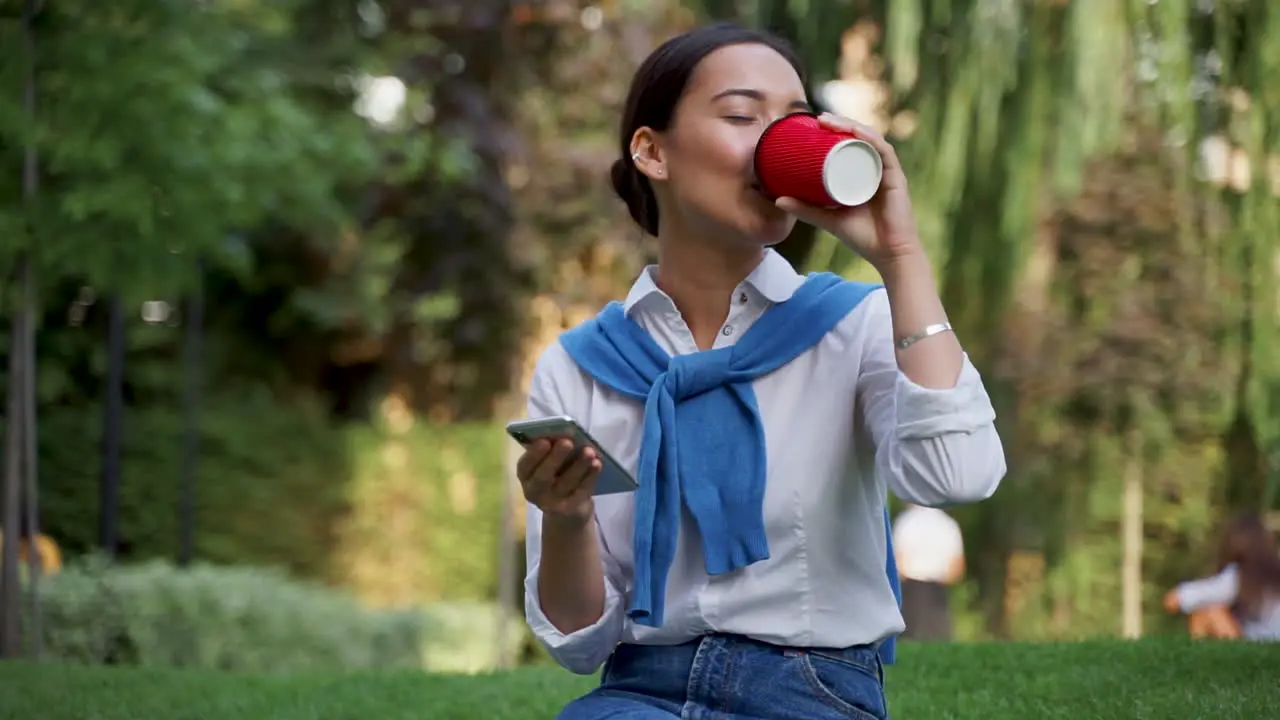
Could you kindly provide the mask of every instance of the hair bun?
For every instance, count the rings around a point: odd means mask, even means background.
[[[630,157],[620,158],[613,163],[610,174],[612,185],[615,192],[626,204],[633,220],[648,234],[656,236],[658,223],[656,199],[647,179],[635,167]]]

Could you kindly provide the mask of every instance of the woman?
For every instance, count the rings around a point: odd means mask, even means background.
[[[1246,514],[1233,519],[1224,533],[1220,550],[1219,572],[1211,577],[1182,583],[1166,595],[1164,605],[1169,612],[1181,612],[1205,618],[1201,624],[1208,625],[1204,634],[1225,639],[1240,637],[1248,640],[1273,642],[1280,641],[1280,555],[1274,537],[1258,516]]]
[[[774,37],[719,24],[674,38],[657,49],[636,73],[625,108],[612,183],[640,227],[657,238],[658,264],[645,269],[626,298],[548,348],[537,364],[528,402],[529,416],[571,415],[640,480],[636,493],[593,497],[591,487],[601,462],[591,450],[574,459],[569,441],[532,443],[517,468],[529,504],[526,615],[531,628],[561,665],[586,675],[608,660],[599,688],[566,706],[560,718],[886,718],[880,651],[902,628],[885,525],[886,487],[913,503],[930,506],[982,500],[994,492],[1006,468],[989,398],[949,326],[916,230],[905,178],[892,147],[871,129],[825,115],[824,124],[858,131],[884,155],[884,183],[868,207],[830,212],[763,195],[752,173],[752,151],[767,122],[808,107],[801,67],[793,52]],[[798,217],[842,239],[881,272],[884,288],[798,274],[769,247],[787,237]],[[875,233],[854,232],[865,221]]]

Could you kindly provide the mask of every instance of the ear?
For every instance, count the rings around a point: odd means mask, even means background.
[[[632,160],[639,172],[646,176],[652,181],[661,181],[666,179],[665,156],[663,151],[659,134],[648,127],[641,127],[633,134],[630,146]]]

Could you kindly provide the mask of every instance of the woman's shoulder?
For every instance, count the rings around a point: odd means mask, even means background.
[[[883,286],[869,286],[859,283],[858,291],[864,294],[860,301],[834,326],[830,335],[844,343],[863,343],[872,338],[878,338],[887,331],[891,335],[891,318],[887,294]]]
[[[574,379],[580,372],[558,336],[556,339],[546,345],[539,354],[535,362],[533,372],[533,384],[536,386],[540,384],[549,384],[559,385]]]
[[[535,362],[529,392],[531,396],[543,401],[552,402],[567,411],[569,407],[576,405],[581,398],[589,396],[593,380],[576,364],[558,337],[542,350]]]

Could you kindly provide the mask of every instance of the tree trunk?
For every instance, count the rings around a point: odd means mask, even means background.
[[[500,538],[498,543],[500,556],[498,566],[499,577],[498,588],[498,627],[495,635],[497,644],[497,661],[499,669],[509,669],[515,666],[516,660],[511,641],[509,629],[509,614],[519,603],[515,557],[518,546],[515,530],[514,496],[513,491],[518,481],[516,477],[516,465],[522,449],[514,442],[509,442],[507,457],[507,472],[504,476],[501,510]]]
[[[24,251],[17,259],[17,275],[21,288],[21,302],[12,315],[5,439],[5,473],[1,512],[0,541],[7,539],[0,554],[0,658],[18,658],[22,651],[22,626],[20,568],[20,544],[23,540],[22,524],[23,476],[26,470],[28,554],[32,559],[32,601],[37,603],[39,565],[37,540],[34,415],[34,295],[29,256]],[[23,35],[26,64],[23,103],[29,120],[34,120],[35,102],[35,45],[34,22],[38,9],[37,0],[25,0],[23,7]],[[37,190],[37,156],[35,146],[30,144],[25,149],[22,175],[24,199],[30,203]],[[36,635],[33,645],[37,658],[40,653],[40,619],[37,605],[34,609],[32,620]]]
[[[184,360],[184,430],[182,464],[180,482],[180,498],[178,510],[179,534],[178,566],[187,566],[193,561],[195,554],[195,501],[200,438],[199,419],[199,402],[202,383],[203,327],[204,300],[203,293],[203,263],[196,261],[196,284],[189,297],[184,322],[185,327]]]
[[[20,546],[22,541],[21,524],[22,474],[23,439],[21,430],[22,422],[22,380],[24,360],[23,343],[26,313],[20,309],[12,314],[11,339],[9,357],[4,459],[5,463],[3,502],[3,522],[0,529],[3,533],[3,549],[0,555],[0,649],[0,658],[13,659],[20,657],[22,649],[21,630]],[[26,258],[20,260],[20,273],[25,274]]]
[[[1122,561],[1122,634],[1125,638],[1136,639],[1142,636],[1142,564],[1143,542],[1143,473],[1140,441],[1136,437],[1131,443],[1123,474],[1123,498],[1121,523]]]
[[[118,550],[118,502],[122,441],[125,334],[123,307],[119,292],[112,292],[108,297],[108,320],[107,339],[108,345],[106,393],[103,412],[102,461],[100,482],[99,537],[100,548],[108,557],[114,559]]]
[[[43,619],[40,596],[40,579],[43,571],[41,555],[38,544],[41,533],[37,461],[37,432],[35,388],[37,367],[35,329],[36,303],[33,270],[29,261],[21,267],[23,331],[21,339],[21,357],[23,365],[20,427],[22,431],[22,460],[24,480],[24,505],[26,532],[28,539],[28,620],[23,624],[29,641],[32,658],[39,660],[43,654]]]

